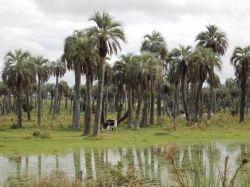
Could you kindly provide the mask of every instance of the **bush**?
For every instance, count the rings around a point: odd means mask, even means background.
[[[48,139],[51,138],[51,132],[47,130],[42,132],[41,131],[40,138],[44,139]]]
[[[40,130],[35,130],[33,133],[34,138],[35,137],[39,137],[41,134]]]
[[[12,123],[11,128],[12,129],[18,129],[19,128],[17,123]]]
[[[51,132],[48,130],[43,131],[37,130],[36,129],[33,133],[33,136],[37,138],[39,138],[46,139],[51,138]]]

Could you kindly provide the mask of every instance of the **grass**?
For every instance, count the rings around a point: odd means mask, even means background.
[[[96,149],[112,147],[143,147],[152,145],[183,142],[211,141],[212,140],[245,141],[250,141],[250,116],[246,116],[246,121],[243,123],[238,123],[238,117],[233,117],[227,114],[221,113],[215,115],[211,121],[204,120],[199,124],[186,128],[184,120],[178,118],[178,127],[176,131],[172,131],[172,123],[168,118],[164,118],[162,126],[156,125],[138,129],[139,130],[131,130],[126,128],[126,124],[120,125],[117,132],[112,132],[112,131],[101,133],[99,137],[88,136],[86,137],[82,136],[82,130],[73,130],[70,128],[71,118],[67,111],[62,110],[62,115],[55,120],[51,120],[51,116],[47,115],[43,116],[43,122],[39,130],[36,126],[36,121],[35,113],[32,114],[32,121],[27,121],[24,112],[24,127],[21,129],[10,129],[11,125],[15,122],[16,118],[15,114],[0,116],[0,154],[7,154],[11,155],[16,154],[20,155],[25,154],[62,152],[81,147],[88,149],[92,148]],[[39,131],[39,135],[33,135]],[[83,113],[81,116],[83,122]]]

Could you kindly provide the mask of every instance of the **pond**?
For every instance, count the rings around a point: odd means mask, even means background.
[[[44,154],[20,156],[12,156],[0,155],[0,186],[7,186],[13,180],[21,182],[23,178],[32,177],[36,178],[50,175],[56,171],[61,171],[71,178],[78,177],[78,178],[95,180],[99,177],[109,173],[111,168],[114,168],[118,163],[122,163],[122,169],[125,174],[128,168],[132,165],[136,173],[139,177],[144,179],[149,186],[178,186],[176,182],[173,166],[164,156],[169,146],[156,146],[144,148],[127,148],[88,150],[82,148],[65,153],[55,154]],[[220,176],[224,171],[225,159],[228,155],[228,180],[232,178],[244,158],[250,159],[250,144],[214,141],[205,143],[193,143],[177,144],[175,147],[175,163],[184,177],[196,187],[203,181],[203,183],[211,181],[215,183],[220,181]],[[250,165],[248,162],[239,172],[236,179],[235,186],[250,186]],[[212,183],[204,186],[213,186]]]

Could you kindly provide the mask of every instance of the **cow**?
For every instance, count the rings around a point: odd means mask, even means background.
[[[117,129],[117,120],[109,119],[108,119],[104,121],[103,125],[103,129],[106,129],[108,131],[111,127],[111,129],[116,131]]]

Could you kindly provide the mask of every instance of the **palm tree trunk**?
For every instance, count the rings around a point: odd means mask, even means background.
[[[58,115],[60,115],[61,109],[61,99],[59,99],[58,102]]]
[[[150,124],[153,125],[154,123],[154,97],[153,86],[151,82],[151,98],[150,102],[151,100],[150,109]]]
[[[53,118],[57,118],[56,117],[58,113],[58,90],[59,78],[60,77],[56,76],[56,83],[55,88],[54,101],[52,114]]]
[[[245,107],[246,103],[246,87],[247,83],[246,68],[245,66],[247,65],[243,64],[242,76],[241,89],[241,93],[240,108],[240,122],[243,122],[244,120]]]
[[[90,134],[91,121],[92,107],[92,81],[90,76],[88,75],[86,75],[86,98],[85,115],[85,122],[84,133],[82,134],[86,135]]]
[[[194,118],[194,122],[198,122],[200,111],[200,102],[202,87],[203,82],[201,81],[199,81],[196,94],[195,99],[195,107]]]
[[[76,129],[80,128],[80,92],[81,76],[80,67],[76,67],[75,72],[75,93],[74,102],[73,115],[72,124],[72,128],[76,128]]]
[[[71,100],[70,107],[70,116],[72,114],[73,102],[72,98]]]
[[[50,105],[49,114],[53,113],[52,112],[53,102],[53,97],[51,97],[51,101]]]
[[[162,95],[161,97],[161,92],[159,89],[157,92],[157,123],[160,124],[161,122],[161,107],[162,97],[161,99]]]
[[[140,116],[142,101],[142,97],[139,93],[138,100],[136,111],[135,119],[136,123],[136,127],[134,128],[139,128],[140,124]]]
[[[133,113],[133,103],[132,99],[133,95],[132,97],[133,92],[132,94],[132,89],[130,85],[128,85],[128,128],[133,128],[133,119],[134,121],[133,115],[134,111]]]
[[[27,118],[29,122],[31,119],[30,106],[30,100],[28,99],[30,99],[28,91],[26,91],[26,99],[27,113]]]
[[[65,99],[65,109],[67,109],[68,101],[68,96],[66,94]]]
[[[144,102],[142,112],[142,114],[141,124],[144,128],[147,124],[147,120],[148,110],[148,100],[146,96],[144,96]]]
[[[173,97],[174,97],[173,100],[173,129],[176,130],[177,128],[176,117],[177,119],[177,109],[178,101],[177,103],[178,97],[178,84],[176,84],[175,87],[175,89]]]
[[[99,69],[98,84],[97,102],[96,108],[95,119],[94,130],[93,134],[94,136],[98,136],[100,131],[100,127],[101,115],[102,109],[103,95],[104,79],[104,74],[105,70],[104,65],[105,61],[105,57],[100,57]]]
[[[41,106],[42,108],[41,103],[41,79],[39,75],[38,78],[38,102],[37,100],[38,106],[37,104],[38,107],[37,120],[37,124],[40,128],[41,122]]]
[[[22,128],[22,102],[21,100],[22,96],[21,87],[19,84],[19,88],[17,94],[16,106],[17,108],[17,124],[19,128]]]
[[[214,85],[210,84],[209,91],[209,97],[208,112],[208,116],[207,116],[209,120],[211,119],[213,106],[214,102],[213,91],[213,86]]]
[[[182,77],[181,86],[181,90],[182,98],[183,106],[185,114],[185,117],[188,122],[189,120],[189,114],[187,104],[185,92],[185,76]]]
[[[12,104],[11,97],[11,93],[9,92],[7,96],[8,97],[7,101],[8,99],[7,106],[7,113],[10,113],[12,109]]]

